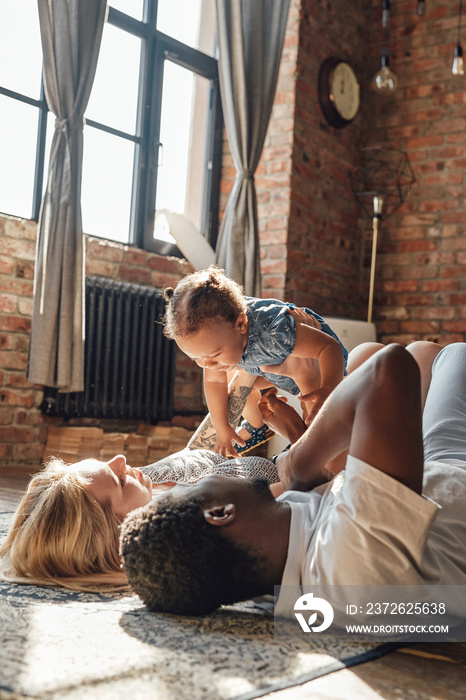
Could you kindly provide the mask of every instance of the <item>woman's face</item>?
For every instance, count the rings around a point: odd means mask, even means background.
[[[148,503],[152,496],[152,484],[150,478],[138,469],[133,468],[126,464],[126,459],[124,455],[118,455],[107,463],[92,459],[85,460],[73,466],[81,474],[92,481],[85,487],[86,491],[100,503],[110,502],[114,513],[123,518],[131,511]]]

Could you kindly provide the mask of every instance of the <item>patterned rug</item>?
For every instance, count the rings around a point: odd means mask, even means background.
[[[208,616],[191,618],[149,613],[136,596],[90,594],[0,582],[0,700],[18,700],[36,698],[43,700],[116,700],[129,698],[137,700],[248,700],[276,690],[299,684],[341,668],[379,657],[392,649],[395,645],[348,641],[324,634],[317,638],[302,634],[274,639],[273,617],[250,603],[225,607]],[[10,514],[0,514],[0,540],[10,519]]]

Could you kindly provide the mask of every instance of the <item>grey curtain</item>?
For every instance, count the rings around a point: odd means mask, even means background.
[[[217,13],[219,60],[219,75],[222,104],[228,141],[237,173],[234,185],[226,207],[219,234],[216,262],[234,279],[243,286],[248,295],[261,296],[257,205],[254,177],[264,143],[274,99],[290,0],[217,0]]]
[[[48,106],[56,116],[55,129],[51,148],[47,186],[39,218],[35,268],[33,312],[28,367],[28,380],[33,383],[56,387],[64,391],[78,391],[83,389],[84,359],[84,249],[80,203],[83,148],[83,115],[87,105],[95,73],[106,12],[106,0],[38,0],[43,56],[45,89]]]

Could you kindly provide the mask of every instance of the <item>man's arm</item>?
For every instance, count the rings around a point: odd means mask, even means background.
[[[272,389],[263,396],[259,404],[260,409],[264,420],[273,430],[286,438],[292,444],[298,441],[306,431],[306,424],[293,407],[284,402],[283,397],[276,397],[277,389]],[[334,459],[323,469],[319,473],[314,474],[314,480],[313,487],[326,482],[333,478],[335,474],[343,470],[345,466],[347,455],[346,451]],[[275,459],[276,465],[279,472],[281,463],[286,459],[288,450],[283,450]]]
[[[376,354],[339,384],[329,397],[312,425],[277,465],[281,481],[286,489],[308,490],[329,479],[325,466],[347,449],[351,455],[386,473],[417,492],[421,493],[423,469],[422,424],[419,369],[411,355],[399,345],[390,345]]]

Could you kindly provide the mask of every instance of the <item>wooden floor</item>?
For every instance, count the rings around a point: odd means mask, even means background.
[[[336,672],[298,686],[264,696],[268,700],[466,700],[466,643],[425,643],[407,646],[389,654],[380,659]],[[29,478],[30,470],[0,468],[0,512],[13,511],[21,496]]]

